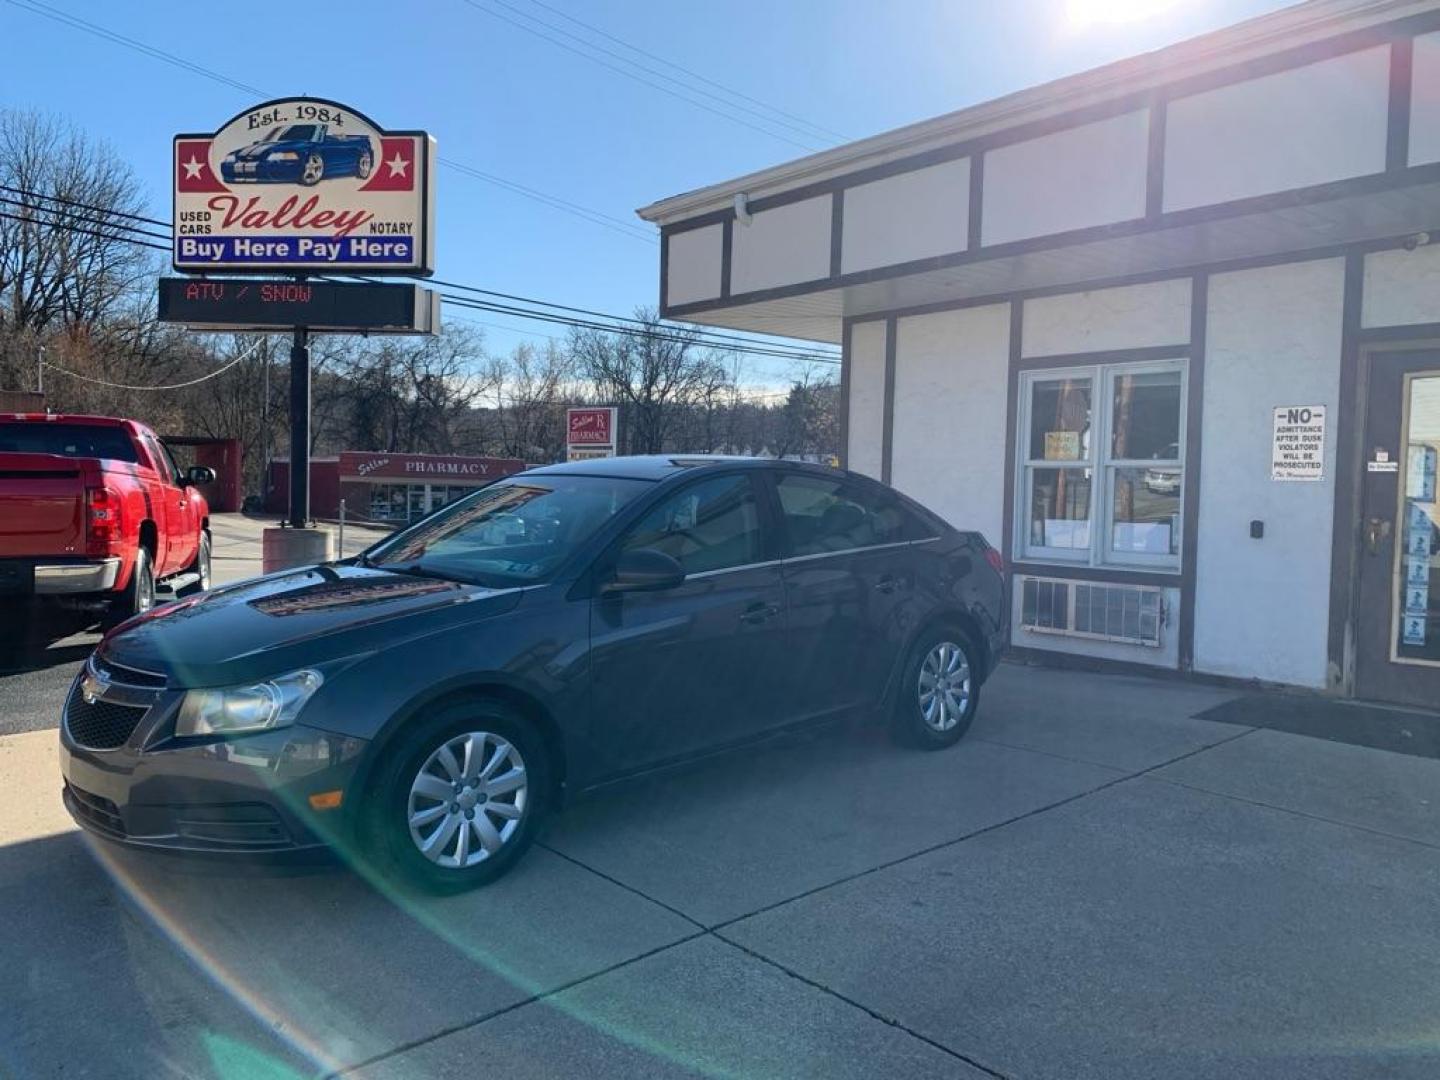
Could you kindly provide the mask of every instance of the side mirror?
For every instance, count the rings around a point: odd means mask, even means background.
[[[678,561],[663,552],[647,547],[623,552],[618,559],[610,579],[603,584],[601,591],[608,594],[612,593],[665,590],[677,587],[685,580],[685,571]]]
[[[191,467],[187,470],[186,477],[188,483],[196,485],[214,483],[217,476],[215,470],[209,467],[196,465]]]

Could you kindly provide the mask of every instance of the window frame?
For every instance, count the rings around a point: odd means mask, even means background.
[[[1011,479],[1017,508],[1012,525],[1012,547],[1018,561],[1078,567],[1147,571],[1180,575],[1183,566],[1187,484],[1189,480],[1186,458],[1189,393],[1189,358],[1181,353],[1172,358],[1138,361],[1117,361],[1024,369],[1018,373],[1015,439],[1016,472]],[[1124,376],[1176,372],[1179,382],[1177,457],[1161,459],[1117,458],[1113,456],[1114,394],[1117,380]],[[1114,551],[1114,503],[1119,469],[1178,468],[1180,476],[1175,554]],[[1091,388],[1089,454],[1074,461],[1061,462],[1030,458],[1034,386],[1039,383],[1089,378]],[[1059,469],[1088,472],[1090,478],[1089,543],[1085,548],[1064,549],[1031,544],[1029,539],[1036,469]]]
[[[659,507],[701,485],[719,480],[739,480],[747,484],[756,506],[759,535],[758,559],[725,567],[686,573],[685,582],[772,565],[780,561],[776,551],[777,538],[769,500],[771,496],[753,470],[731,470],[720,472],[705,471],[675,486],[664,485],[662,491],[639,507],[605,546],[604,553],[593,565],[602,575],[612,567],[625,549],[626,542],[636,529]]]

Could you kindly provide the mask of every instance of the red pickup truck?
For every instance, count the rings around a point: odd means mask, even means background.
[[[211,551],[208,503],[193,485],[215,481],[214,471],[200,465],[182,473],[167,448],[149,428],[133,420],[78,415],[0,414],[0,606],[27,608],[32,597],[59,597],[106,604],[111,623],[153,607],[158,581],[176,588],[209,588]]]

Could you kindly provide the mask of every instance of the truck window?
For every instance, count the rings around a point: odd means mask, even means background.
[[[49,454],[72,458],[102,458],[138,464],[138,454],[128,434],[120,427],[39,421],[0,421],[0,452]]]

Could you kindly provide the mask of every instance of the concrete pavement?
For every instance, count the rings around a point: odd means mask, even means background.
[[[374,1078],[525,1076],[1376,1077],[1440,1075],[1437,890],[1440,886],[1440,761],[1193,718],[1229,693],[1188,684],[1005,667],[987,689],[975,730],[955,749],[933,755],[895,748],[875,731],[836,731],[769,745],[578,804],[552,822],[541,844],[510,878],[469,896],[418,900],[379,892],[346,870],[263,871],[115,854],[70,830],[52,785],[51,732],[0,740],[0,775],[31,779],[0,786],[0,899],[10,930],[0,935],[0,967],[20,990],[0,1013],[0,1070],[19,1075],[285,1077],[337,1072]]]

